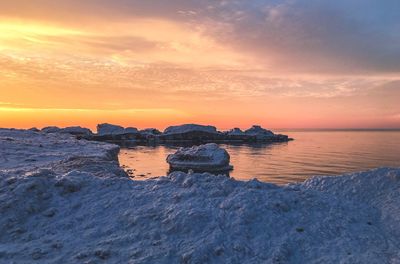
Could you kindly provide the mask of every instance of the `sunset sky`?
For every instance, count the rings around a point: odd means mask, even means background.
[[[222,129],[232,127],[246,127],[252,124],[259,124],[268,128],[400,128],[400,0],[281,0],[228,1],[222,0],[171,0],[167,1],[137,0],[13,0],[0,2],[0,127],[31,127],[79,125],[94,128],[97,123],[106,122],[127,126],[164,128],[169,125],[185,123],[213,124]]]

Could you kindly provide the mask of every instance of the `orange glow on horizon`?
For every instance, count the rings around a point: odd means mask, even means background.
[[[109,123],[121,125],[125,127],[132,126],[142,129],[152,127],[162,130],[171,125],[177,125],[187,123],[193,123],[193,120],[197,120],[196,123],[207,125],[208,124],[214,125],[221,130],[227,130],[234,127],[238,127],[242,129],[246,129],[255,124],[258,124],[271,129],[294,128],[377,128],[383,127],[383,121],[378,119],[366,126],[370,120],[366,119],[348,118],[340,120],[338,123],[327,123],[323,118],[315,119],[294,119],[289,116],[277,118],[269,117],[247,118],[240,116],[236,119],[232,116],[228,117],[224,116],[208,116],[204,117],[194,116],[170,109],[136,109],[114,110],[84,109],[45,109],[23,108],[13,108],[1,107],[0,111],[2,127],[27,128],[35,127],[40,128],[53,125],[61,127],[74,126],[78,125],[89,128],[93,131],[96,131],[96,125],[100,123]],[[234,124],[231,120],[236,120]]]

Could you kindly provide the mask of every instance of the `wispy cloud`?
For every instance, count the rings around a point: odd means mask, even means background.
[[[134,1],[118,0],[114,1],[92,0],[79,2],[42,0],[32,1],[15,0],[11,2],[3,1],[0,5],[0,16],[39,20],[46,19],[51,22],[86,30],[94,27],[108,34],[117,33],[116,23],[125,23],[125,27],[129,33],[140,32],[150,34],[154,32],[161,35],[169,35],[181,41],[172,27],[168,30],[161,24],[154,24],[154,21],[162,21],[183,26],[189,26],[191,32],[196,32],[197,36],[210,37],[227,48],[233,48],[242,53],[248,54],[260,64],[273,70],[307,73],[323,72],[328,73],[375,72],[398,72],[400,68],[400,47],[399,20],[400,6],[396,0],[380,1],[371,0],[361,1],[347,1],[343,0],[326,2],[318,0],[290,0],[278,1],[272,0],[250,1],[211,1],[177,0],[169,1],[167,6],[163,1]],[[136,45],[143,45],[142,40],[131,40],[125,35],[120,44],[112,45],[113,40],[96,39],[88,40],[89,45],[95,43],[107,48],[125,49],[124,43],[130,43],[134,50]],[[185,43],[170,43],[168,48],[185,48]],[[147,22],[140,24],[126,23],[133,20]],[[193,37],[188,34],[187,41]],[[71,19],[72,12],[75,19]],[[148,30],[152,23],[152,29]]]

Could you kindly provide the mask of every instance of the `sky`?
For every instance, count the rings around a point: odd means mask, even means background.
[[[166,1],[144,0],[14,0],[0,2],[0,127],[15,127],[19,128],[80,125],[94,129],[97,123],[107,122],[127,126],[164,128],[169,125],[188,123],[212,124],[222,129],[233,127],[245,128],[255,123],[270,128],[400,128],[400,15],[400,2],[396,0],[280,0],[230,0],[172,0]]]

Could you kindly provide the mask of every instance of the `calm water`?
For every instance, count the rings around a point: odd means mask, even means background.
[[[277,183],[284,183],[302,181],[313,175],[335,175],[385,166],[390,167],[400,167],[400,131],[332,131],[304,132],[287,131],[283,132],[296,140],[285,143],[258,145],[230,145],[220,144],[229,152],[234,170],[229,174],[236,179],[248,179],[257,178],[262,181]],[[177,147],[165,146],[134,146],[127,148],[121,148],[119,159],[122,166],[134,169],[133,173],[134,179],[145,179],[167,174],[169,167],[165,160],[167,155],[174,152]]]

